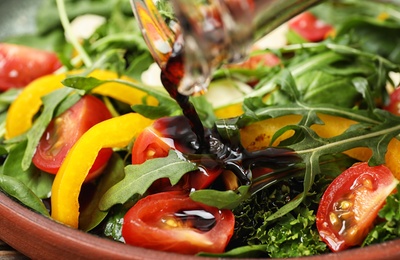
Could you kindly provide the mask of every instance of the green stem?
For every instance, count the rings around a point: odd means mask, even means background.
[[[78,53],[78,54],[82,59],[82,60],[86,66],[87,67],[91,67],[93,63],[89,56],[86,52],[73,33],[71,28],[69,19],[68,18],[65,6],[64,0],[56,0],[58,10],[61,23],[67,36],[71,43]]]

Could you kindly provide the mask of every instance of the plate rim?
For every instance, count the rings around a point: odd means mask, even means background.
[[[216,258],[184,255],[154,250],[133,246],[103,238],[64,225],[42,215],[24,206],[0,191],[0,239],[21,253],[33,259],[54,259],[54,257],[61,259],[72,259],[76,258],[83,259],[160,259],[166,260],[169,259],[184,260],[189,259],[215,260]],[[366,260],[373,259],[400,259],[400,239],[394,240],[362,248],[351,249],[338,253],[329,253],[321,255],[293,258],[289,259],[296,259],[323,260],[327,259],[354,260],[355,257]]]

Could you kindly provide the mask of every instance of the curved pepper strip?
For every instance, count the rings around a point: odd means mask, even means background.
[[[49,75],[40,78],[34,81],[24,88],[23,90],[11,105],[7,113],[6,122],[6,131],[5,138],[8,139],[15,137],[27,131],[32,125],[33,117],[39,110],[42,104],[41,98],[46,95],[55,90],[63,87],[61,82],[67,75],[80,73],[82,71],[72,71],[67,74]],[[93,89],[92,93],[110,97],[130,105],[141,104],[144,97],[148,95],[141,91],[121,83],[110,82]],[[118,75],[112,71],[96,70],[89,74],[89,76],[102,80],[117,79]],[[157,105],[157,100],[152,97],[148,97],[148,104],[153,105]],[[127,77],[122,77],[122,79],[134,82],[136,81]]]
[[[287,125],[297,124],[301,119],[301,115],[288,115],[280,117],[267,119],[262,121],[256,122],[241,129],[241,137],[242,145],[247,149],[252,151],[261,149],[270,146],[271,138],[278,130]],[[336,116],[321,114],[317,114],[324,123],[324,124],[310,126],[319,136],[327,138],[336,136],[341,134],[345,131],[352,125],[357,123],[356,121]],[[385,158],[385,164],[392,172],[395,177],[400,181],[400,142],[397,138],[393,138],[389,143]],[[368,148],[364,147],[358,147],[345,151],[344,153],[351,157],[361,161],[368,161],[372,155],[372,151]],[[293,136],[293,132],[288,131],[281,136],[271,145],[276,146],[281,141]]]
[[[10,107],[7,113],[6,122],[6,129],[5,138],[9,139],[19,135],[27,131],[32,125],[32,120],[34,116],[38,111],[41,107],[42,103],[41,97],[53,91],[62,87],[61,81],[65,78],[65,74],[61,74],[57,75],[49,75],[41,77],[33,81],[27,85],[13,102]]]
[[[135,137],[154,121],[134,113],[124,115],[100,122],[91,128],[76,142],[67,155],[57,174],[53,183],[51,199],[52,211],[52,218],[57,221],[72,227],[78,228],[79,222],[79,203],[78,199],[82,185],[101,148],[119,148],[127,146],[132,140]]]

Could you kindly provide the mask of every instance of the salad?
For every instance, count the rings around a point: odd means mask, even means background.
[[[0,43],[1,168],[0,175],[0,190],[38,213],[71,227],[126,244],[184,254],[221,257],[297,257],[335,252],[396,239],[400,236],[399,154],[400,148],[400,93],[398,74],[400,70],[400,13],[397,1],[380,2],[348,0],[328,1],[294,18],[285,25],[284,45],[276,47],[255,46],[249,59],[242,63],[223,66],[215,72],[207,94],[188,98],[199,117],[202,128],[194,128],[189,116],[166,91],[158,80],[159,74],[127,0],[99,1],[44,1],[37,15],[37,31],[33,34],[10,37]],[[167,24],[176,25],[174,14],[169,1],[157,1],[156,5]],[[94,25],[79,33],[82,23]]]

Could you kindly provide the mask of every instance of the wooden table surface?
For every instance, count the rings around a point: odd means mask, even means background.
[[[16,251],[11,247],[4,242],[0,240],[0,259],[3,260],[21,260],[30,259]]]

